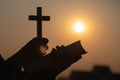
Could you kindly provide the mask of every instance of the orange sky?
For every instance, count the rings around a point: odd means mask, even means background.
[[[51,16],[51,21],[47,22],[43,22],[43,36],[48,38],[50,40],[49,45],[50,48],[48,52],[50,52],[52,48],[56,46],[57,45],[67,45],[75,41],[80,40],[81,40],[84,47],[88,52],[88,54],[83,56],[83,58],[73,65],[68,69],[61,74],[62,75],[66,74],[67,75],[70,71],[74,69],[85,70],[91,70],[92,68],[95,64],[106,65],[110,66],[111,70],[115,72],[120,72],[120,42],[120,12],[120,0],[8,0],[0,0],[0,55],[1,53],[5,59],[6,57],[6,59],[16,52],[22,47],[30,40],[34,37],[36,36],[36,22],[28,21],[28,15],[36,14],[36,7],[38,6],[43,7],[43,15],[46,15]],[[85,31],[81,33],[78,33],[74,32],[73,27],[74,23],[79,20],[84,23],[85,27]]]

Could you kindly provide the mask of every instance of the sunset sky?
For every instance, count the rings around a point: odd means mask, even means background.
[[[36,22],[34,21],[29,21],[28,18],[29,15],[36,15],[36,7],[42,7],[43,11],[42,14],[45,15],[52,17],[50,21],[44,21],[43,24],[43,36],[49,39],[49,48],[50,46],[48,53],[57,45],[67,45],[78,40],[81,40],[81,42],[84,47],[88,52],[88,54],[84,55],[83,58],[76,63],[72,65],[72,66],[61,74],[61,76],[64,75],[68,75],[71,71],[72,70],[91,70],[93,66],[97,64],[110,66],[111,70],[114,72],[119,72],[120,74],[120,0],[0,0],[0,54],[6,59],[13,55],[14,54],[20,49],[30,40],[35,37],[36,37]],[[74,26],[77,21],[78,23],[78,21],[82,22],[84,25],[84,31],[79,33],[74,31]]]

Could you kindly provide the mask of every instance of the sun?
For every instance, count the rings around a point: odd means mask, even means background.
[[[84,24],[80,22],[76,22],[74,26],[74,30],[77,32],[83,32],[84,30]]]

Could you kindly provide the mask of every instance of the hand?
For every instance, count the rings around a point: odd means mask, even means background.
[[[48,39],[46,38],[40,38],[42,39],[36,38],[34,38],[26,44],[20,51],[23,51],[24,53],[24,51],[28,53],[33,53],[31,54],[35,53],[33,54],[37,53],[40,53],[40,46],[43,45],[47,45],[48,41]]]
[[[16,61],[16,63],[18,63],[20,65],[24,65],[34,60],[34,59],[38,59],[37,58],[42,56],[40,49],[40,45],[47,45],[48,41],[48,39],[46,38],[40,38],[42,39],[36,38],[34,38],[31,40],[21,49],[14,55],[9,59]]]

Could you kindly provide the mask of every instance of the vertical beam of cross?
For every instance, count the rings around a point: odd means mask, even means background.
[[[42,8],[41,7],[37,7],[37,15],[35,16],[36,15],[31,15],[29,16],[29,20],[36,20],[37,22],[37,36],[38,38],[42,38],[42,21],[50,21],[50,16],[42,16]]]

